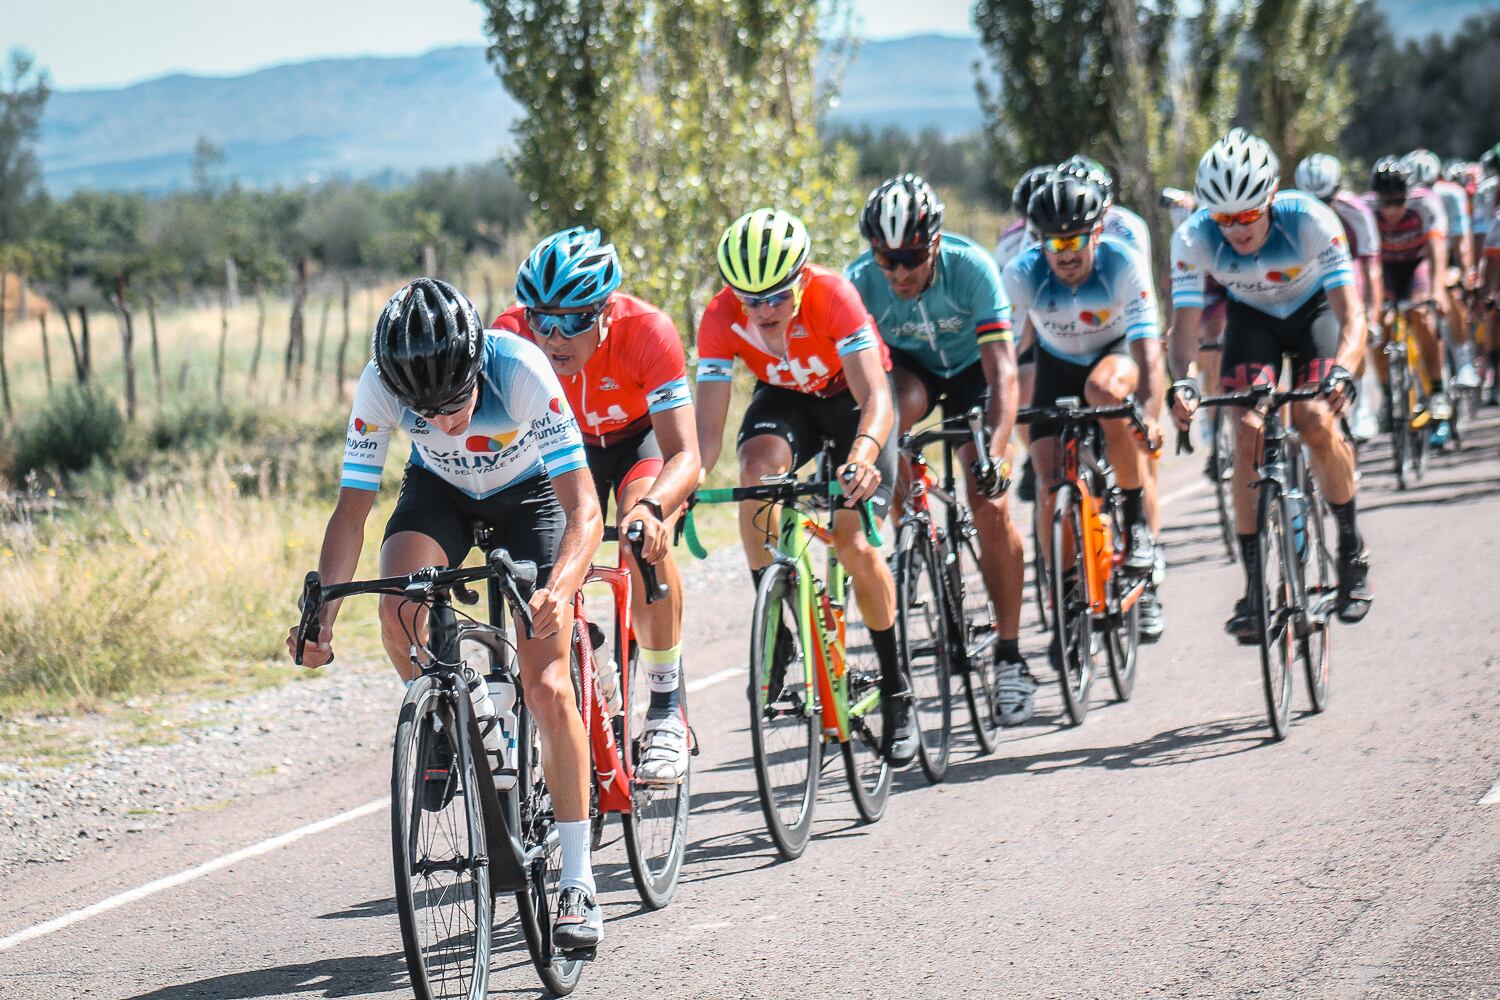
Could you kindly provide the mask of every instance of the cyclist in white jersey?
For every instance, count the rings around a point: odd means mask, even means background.
[[[1444,177],[1440,157],[1428,149],[1417,149],[1406,154],[1401,161],[1408,169],[1416,185],[1428,189],[1443,211],[1447,232],[1447,266],[1433,275],[1434,283],[1441,286],[1449,308],[1448,340],[1456,363],[1454,381],[1459,385],[1472,388],[1480,384],[1474,361],[1474,349],[1469,337],[1469,318],[1466,293],[1475,287],[1475,262],[1472,251],[1472,228],[1467,195],[1463,188]]]
[[[445,282],[423,277],[398,290],[382,311],[372,338],[372,358],[359,381],[348,426],[340,492],[320,550],[319,571],[325,585],[348,582],[354,574],[393,432],[400,425],[412,442],[399,497],[384,532],[379,575],[402,576],[430,566],[459,566],[472,548],[471,522],[482,521],[499,531],[498,545],[538,566],[537,587],[531,599],[534,639],[517,630],[516,645],[522,684],[544,748],[543,765],[562,837],[562,895],[555,939],[561,949],[595,948],[603,935],[590,858],[588,747],[570,680],[568,642],[572,629],[572,602],[602,535],[602,521],[579,430],[557,377],[540,349],[514,334],[486,332],[472,302]],[[425,609],[390,595],[380,601],[381,636],[397,673],[410,682],[420,673],[410,653],[425,641]],[[314,668],[333,660],[332,629],[340,606],[336,601],[324,607],[318,641],[305,650],[304,663]],[[288,635],[288,649],[295,653],[296,628]]]
[[[1372,598],[1368,588],[1368,555],[1356,525],[1354,455],[1348,441],[1336,430],[1335,417],[1347,406],[1352,374],[1366,343],[1365,314],[1355,296],[1346,238],[1335,214],[1309,195],[1294,190],[1278,194],[1279,162],[1264,140],[1236,128],[1213,145],[1200,162],[1195,183],[1200,210],[1175,231],[1171,253],[1173,281],[1172,370],[1181,380],[1197,347],[1205,277],[1210,275],[1223,284],[1229,297],[1221,380],[1228,390],[1279,380],[1284,354],[1293,355],[1296,383],[1321,382],[1330,388],[1328,398],[1293,405],[1293,421],[1310,452],[1312,468],[1339,525],[1338,614],[1345,622],[1363,619]],[[1257,609],[1251,604],[1248,568],[1260,561],[1253,485],[1262,424],[1259,414],[1247,408],[1240,416],[1235,451],[1235,522],[1247,575],[1246,595],[1238,601],[1225,629],[1242,643],[1254,644]],[[1172,408],[1179,427],[1188,427],[1196,404],[1178,394]]]
[[[1025,315],[1036,340],[1036,373],[1032,404],[1045,406],[1065,397],[1080,397],[1092,406],[1117,405],[1133,394],[1139,399],[1152,442],[1157,438],[1154,415],[1161,388],[1159,329],[1155,293],[1147,261],[1125,242],[1103,235],[1104,192],[1096,181],[1060,171],[1035,191],[1028,207],[1028,218],[1042,237],[1042,243],[1009,263],[1002,277],[1009,297]],[[1155,564],[1155,545],[1147,517],[1146,492],[1151,486],[1145,445],[1136,440],[1127,420],[1102,421],[1107,453],[1123,493],[1129,545],[1124,566],[1130,572],[1151,573]],[[1040,423],[1029,427],[1031,457],[1040,483],[1053,484],[1060,470],[1056,427]],[[1051,521],[1038,503],[1036,525],[1042,551],[1048,551]],[[1159,606],[1154,611],[1159,636]]]

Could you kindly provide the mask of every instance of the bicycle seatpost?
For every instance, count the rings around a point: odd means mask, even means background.
[[[637,565],[640,569],[645,587],[646,601],[648,605],[666,597],[670,591],[668,585],[659,581],[655,566],[644,559],[643,552],[643,522],[635,521],[627,529],[627,539],[633,551]]]

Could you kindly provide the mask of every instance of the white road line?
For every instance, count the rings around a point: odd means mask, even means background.
[[[1496,781],[1498,782],[1478,801],[1477,805],[1491,805],[1500,804],[1500,781]]]
[[[746,676],[746,669],[743,665],[722,670],[706,677],[691,681],[686,686],[686,692],[693,693],[705,689],[738,676]]]
[[[386,796],[340,814],[307,825],[204,863],[174,875],[162,878],[0,939],[0,952],[25,942],[47,935],[98,915],[171,888],[176,887],[250,858],[265,854],[303,839],[389,807],[390,799]]]

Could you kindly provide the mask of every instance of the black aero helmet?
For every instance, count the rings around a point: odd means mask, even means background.
[[[1410,171],[1407,165],[1403,164],[1400,158],[1393,156],[1385,156],[1376,161],[1372,170],[1371,189],[1379,196],[1407,196],[1412,183]]]
[[[1041,234],[1072,233],[1090,229],[1100,221],[1106,210],[1104,190],[1097,181],[1067,173],[1056,173],[1039,186],[1033,193],[1027,207],[1027,218],[1032,228]]]
[[[1039,185],[1049,177],[1056,169],[1051,165],[1039,165],[1031,168],[1024,172],[1016,183],[1012,193],[1012,206],[1014,211],[1025,216],[1031,196]]]
[[[930,245],[940,232],[945,208],[931,187],[922,177],[908,172],[885,181],[868,196],[858,225],[862,236],[877,248],[890,250],[913,249]]]
[[[469,299],[444,281],[423,277],[410,282],[393,295],[379,316],[372,339],[372,355],[381,382],[405,406],[417,412],[432,411],[453,403],[474,389],[482,363],[483,324]]]

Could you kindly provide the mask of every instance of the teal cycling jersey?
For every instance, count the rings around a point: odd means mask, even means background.
[[[942,234],[936,272],[931,286],[913,301],[896,298],[887,279],[869,251],[859,256],[845,272],[855,287],[883,340],[893,349],[916,359],[929,371],[945,379],[971,367],[979,361],[981,343],[1011,340],[1011,309],[993,259],[982,249],[961,235]]]

